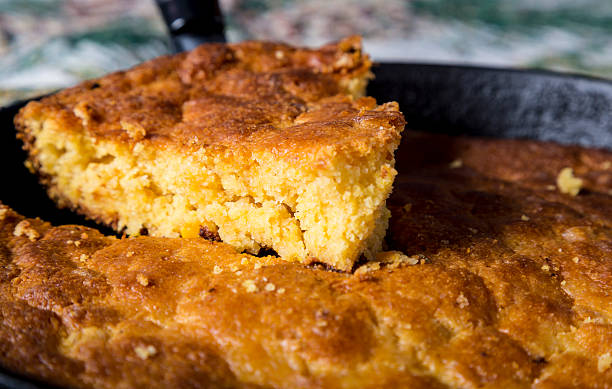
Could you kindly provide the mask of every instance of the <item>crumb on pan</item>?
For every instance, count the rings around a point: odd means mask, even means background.
[[[16,225],[13,232],[14,236],[23,236],[27,237],[31,241],[36,241],[41,235],[32,227],[31,223],[27,220],[23,220]]]
[[[455,169],[459,168],[463,166],[463,161],[460,159],[455,159],[457,160],[453,160],[449,165],[449,166],[451,169]]]
[[[557,186],[561,193],[568,194],[572,196],[576,196],[580,191],[582,187],[583,180],[574,176],[573,169],[569,167],[566,167],[561,170],[557,177]]]
[[[368,262],[356,269],[354,274],[358,276],[367,274],[367,273],[380,270],[382,268],[389,270],[395,269],[404,265],[414,265],[422,263],[425,263],[425,257],[420,255],[408,256],[398,251],[383,251],[376,255],[376,261]]]

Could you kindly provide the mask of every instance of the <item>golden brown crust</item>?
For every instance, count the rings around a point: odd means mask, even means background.
[[[360,38],[353,37],[316,49],[297,48],[279,43],[247,42],[225,45],[219,44],[203,45],[190,52],[154,59],[129,70],[114,73],[99,79],[89,81],[36,102],[30,102],[14,119],[27,148],[32,148],[30,122],[42,117],[53,120],[63,131],[83,132],[95,139],[104,139],[132,145],[141,141],[162,149],[172,147],[183,151],[204,148],[233,153],[252,152],[260,149],[269,150],[302,163],[315,157],[321,158],[321,145],[339,149],[359,147],[366,148],[381,142],[392,144],[397,140],[398,130],[388,130],[390,125],[403,129],[403,118],[395,106],[377,109],[373,99],[353,101],[345,96],[355,93],[349,84],[352,80],[367,79],[371,62],[361,51]],[[36,156],[32,156],[32,161],[36,166]]]
[[[133,238],[121,240],[103,236],[94,230],[76,226],[53,227],[29,218],[15,236],[15,227],[24,219],[10,211],[0,211],[0,252],[1,362],[5,367],[63,384],[87,387],[116,387],[120,382],[126,387],[242,387],[247,385],[271,387],[558,388],[611,388],[612,376],[609,355],[612,345],[612,261],[612,176],[610,152],[533,142],[452,138],[408,133],[400,153],[399,185],[391,200],[390,247],[411,257],[391,253],[351,274],[327,271],[270,257],[258,258],[238,253],[226,245],[195,239]],[[576,198],[549,188],[563,167],[571,167],[584,182],[583,190]]]

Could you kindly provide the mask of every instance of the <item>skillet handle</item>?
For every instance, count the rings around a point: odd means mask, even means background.
[[[155,0],[161,12],[170,34],[174,51],[178,52],[190,50],[203,43],[214,42],[225,42],[224,27],[223,17],[217,0]]]

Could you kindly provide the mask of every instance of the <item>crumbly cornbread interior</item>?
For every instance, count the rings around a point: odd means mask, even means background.
[[[51,195],[60,205],[72,207],[88,216],[132,235],[146,232],[154,236],[216,238],[254,254],[262,247],[272,248],[285,259],[322,262],[347,271],[362,254],[371,259],[381,249],[389,215],[385,203],[395,178],[394,155],[404,123],[396,103],[377,105],[373,98],[361,97],[370,74],[368,57],[362,54],[359,39],[351,38],[316,50],[298,49],[280,44],[251,42],[229,45],[205,45],[189,53],[156,59],[127,71],[96,79],[24,107],[15,121],[30,154],[29,165],[40,174]]]

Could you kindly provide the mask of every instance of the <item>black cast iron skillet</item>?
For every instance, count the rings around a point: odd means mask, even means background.
[[[407,129],[455,135],[466,135],[502,138],[524,138],[612,149],[612,82],[600,79],[542,71],[405,63],[381,63],[372,68],[376,77],[368,86],[368,93],[380,102],[395,100],[399,103],[408,123]],[[66,210],[58,210],[34,177],[23,165],[26,156],[15,136],[12,118],[27,101],[0,108],[0,165],[5,173],[0,188],[0,200],[28,217],[40,217],[55,224],[83,224],[100,228],[91,222]],[[223,27],[217,2],[183,1],[158,0],[176,50],[190,49],[199,42],[223,41]],[[50,386],[0,370],[0,388],[41,388]],[[101,228],[105,233],[113,233],[107,229]],[[398,154],[402,153],[401,145]]]

